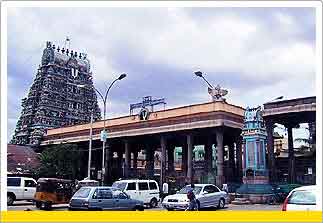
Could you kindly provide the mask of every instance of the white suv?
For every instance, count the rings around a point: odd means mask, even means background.
[[[116,187],[120,189],[130,196],[130,198],[142,201],[146,204],[147,204],[151,207],[155,207],[158,205],[159,197],[159,192],[160,194],[158,183],[154,180],[147,180],[131,179],[129,180],[123,180],[117,181],[113,183],[112,187]]]
[[[7,180],[7,205],[11,205],[13,204],[15,200],[33,200],[36,192],[36,187],[37,183],[33,178],[19,177],[8,177]]]

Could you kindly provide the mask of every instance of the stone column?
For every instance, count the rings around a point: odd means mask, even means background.
[[[235,157],[235,153],[234,155],[235,151],[234,143],[232,140],[229,145],[229,167],[230,179],[227,180],[232,181],[234,181],[236,176],[236,172],[235,159],[234,161]]]
[[[242,182],[243,170],[242,163],[243,165],[242,160],[243,153],[242,148],[242,137],[238,136],[240,137],[237,137],[236,142],[237,159],[237,177],[239,177],[239,182]]]
[[[187,155],[188,157],[187,152],[187,144],[186,141],[182,147],[182,164],[181,166],[183,174],[186,178],[187,175]]]
[[[168,173],[171,174],[175,171],[174,164],[174,153],[175,147],[174,145],[170,145],[168,148],[167,152],[168,154],[167,153],[168,157]]]
[[[126,178],[129,177],[129,172],[131,164],[131,159],[130,148],[130,144],[128,140],[125,140],[125,157],[124,172]]]
[[[146,165],[147,175],[150,179],[151,178],[154,176],[154,150],[151,145],[150,143],[146,143],[145,146]]]
[[[187,179],[189,182],[187,183],[194,183],[192,182],[193,178],[193,164],[192,160],[193,146],[193,136],[192,134],[188,134],[187,137],[187,168]]]
[[[277,178],[276,176],[275,165],[274,147],[273,128],[273,124],[274,124],[271,120],[267,120],[266,122],[267,140],[268,160],[268,164],[269,174],[271,182],[276,182]]]
[[[112,169],[113,153],[112,148],[108,148],[106,151],[106,161],[107,159],[106,166],[106,171],[105,178],[104,182],[108,182],[106,183],[108,184],[112,183]]]
[[[292,126],[288,126],[288,183],[295,183],[296,178],[295,163],[294,151],[293,140],[293,136],[292,131],[293,127]]]
[[[211,137],[208,137],[207,141],[204,146],[205,152],[204,160],[205,164],[205,170],[206,174],[207,174],[212,171],[212,141]]]
[[[123,158],[123,153],[120,149],[119,151],[117,151],[118,158],[117,159],[118,174],[119,176],[118,175],[119,179],[121,177],[125,177],[124,173]]]
[[[138,151],[135,149],[133,152],[133,174],[136,178],[137,176],[138,173],[137,172],[137,163],[138,155]]]
[[[216,163],[217,169],[216,183],[221,189],[224,182],[224,156],[223,139],[223,130],[222,128],[216,130],[217,150],[217,159]]]
[[[166,168],[166,142],[167,144],[165,136],[161,136],[160,140],[161,152],[161,162],[160,179],[160,184],[161,188],[164,182],[165,182],[166,176],[165,177],[166,171],[165,172]]]

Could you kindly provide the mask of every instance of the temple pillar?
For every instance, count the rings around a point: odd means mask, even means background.
[[[174,154],[175,146],[172,144],[170,144],[167,151],[168,159],[168,173],[171,174],[175,171],[174,164]]]
[[[242,167],[243,162],[242,158],[243,154],[242,147],[242,139],[239,135],[239,137],[237,137],[236,142],[236,146],[237,162],[237,169],[236,174],[237,172],[237,177],[239,177],[239,182],[243,181],[242,180],[243,172],[243,165]]]
[[[205,164],[205,171],[207,175],[212,169],[212,143],[213,145],[211,137],[208,137],[207,141],[204,146],[205,154],[204,158]]]
[[[161,154],[161,162],[160,179],[160,184],[161,188],[164,182],[165,182],[166,176],[165,177],[166,171],[165,172],[166,168],[166,147],[167,141],[166,143],[166,138],[165,136],[161,136],[160,138]]]
[[[187,144],[186,141],[182,147],[182,164],[181,166],[183,175],[186,176],[187,176],[187,156],[188,158],[187,151]]]
[[[130,148],[130,144],[128,140],[125,140],[124,145],[125,143],[125,157],[124,170],[124,174],[126,178],[129,177],[129,172],[131,164],[131,159]]]
[[[273,136],[274,124],[271,120],[267,120],[266,122],[267,140],[268,159],[268,164],[269,174],[271,182],[276,182],[277,178],[276,176],[275,165],[274,146],[274,140]]]
[[[137,176],[137,171],[138,173],[137,168],[138,154],[138,152],[136,148],[133,152],[133,171],[132,171],[134,176]]]
[[[295,165],[294,149],[293,142],[293,137],[292,130],[293,128],[290,124],[288,127],[287,125],[288,131],[288,183],[295,183],[296,178]]]
[[[235,142],[231,141],[228,146],[229,146],[229,166],[228,164],[229,168],[229,177],[228,181],[234,181],[235,179],[235,177],[236,173],[235,175],[236,170],[235,163],[235,148],[234,143]]]
[[[223,183],[225,182],[224,175],[224,156],[223,137],[223,129],[216,129],[216,133],[217,149],[217,159],[216,164],[217,168],[216,185],[221,188],[222,188]]]
[[[118,155],[117,162],[118,175],[119,179],[121,177],[125,177],[124,175],[124,171],[123,156],[123,151],[119,150],[118,149],[117,154]]]
[[[154,149],[152,148],[150,143],[146,143],[145,146],[146,165],[147,174],[148,178],[152,178],[154,175]]]
[[[191,134],[187,134],[187,166],[187,177],[188,183],[193,183],[193,163],[192,159],[193,151],[193,135]]]
[[[104,182],[108,184],[112,183],[113,179],[112,178],[112,169],[113,153],[112,148],[108,148],[110,149],[107,149],[105,155],[106,153],[106,159],[107,161],[105,165],[106,166],[105,170],[106,168],[106,173],[103,175],[105,175],[104,180]]]

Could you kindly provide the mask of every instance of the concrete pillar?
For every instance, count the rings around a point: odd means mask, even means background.
[[[267,140],[268,160],[268,164],[269,174],[271,182],[276,182],[277,178],[276,176],[275,165],[274,147],[273,128],[273,124],[274,124],[271,120],[267,120],[266,122]]]
[[[113,153],[112,148],[108,148],[110,149],[107,149],[105,155],[106,153],[106,161],[107,159],[106,166],[106,171],[104,179],[104,182],[108,184],[111,184],[113,180],[112,177],[112,169]]]
[[[126,140],[125,143],[125,158],[124,169],[124,173],[125,177],[129,177],[129,172],[131,164],[131,159],[130,148],[130,144],[128,140]]]
[[[204,145],[205,153],[204,159],[205,163],[205,172],[207,173],[211,172],[212,168],[212,141],[211,137],[208,137],[206,144]]]
[[[123,153],[120,149],[118,152],[117,150],[118,159],[117,157],[118,176],[119,178],[124,177],[125,177],[124,175],[123,160]]]
[[[137,163],[138,155],[138,151],[135,149],[133,152],[133,171],[132,171],[134,176],[137,176]]]
[[[234,181],[235,179],[236,174],[235,159],[234,161],[235,156],[234,151],[235,153],[234,143],[232,140],[228,146],[229,146],[229,167],[230,179],[227,180],[230,181]]]
[[[193,178],[193,164],[192,160],[193,146],[193,136],[192,134],[188,134],[187,137],[187,177],[188,183],[194,183],[192,182]]]
[[[242,155],[243,157],[242,144],[242,137],[237,137],[236,142],[237,159],[237,177],[239,178],[239,182],[242,182],[243,170],[242,163],[243,165]]]
[[[217,129],[216,131],[217,149],[217,159],[216,163],[217,169],[216,183],[221,189],[224,182],[224,155],[223,138],[223,129]]]
[[[171,174],[175,171],[174,164],[174,153],[175,147],[174,145],[170,145],[168,148],[167,152],[168,158],[168,173]]]
[[[181,166],[183,174],[186,178],[187,175],[187,155],[188,157],[187,152],[187,144],[186,141],[182,147],[182,164]]]
[[[288,183],[295,183],[296,178],[295,163],[294,150],[293,141],[292,126],[288,126]]]
[[[146,165],[147,175],[150,179],[151,178],[154,176],[154,150],[151,145],[152,144],[146,143],[145,146]]]
[[[165,136],[161,136],[160,140],[161,152],[161,162],[160,179],[160,184],[161,188],[164,182],[165,182],[166,176],[165,177],[166,171],[165,172],[166,168],[166,145],[167,143],[166,138]]]

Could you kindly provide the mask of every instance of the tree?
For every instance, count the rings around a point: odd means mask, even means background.
[[[72,179],[72,180],[80,178],[80,152],[78,149],[77,145],[73,144],[61,144],[59,145],[49,146],[41,153],[40,158],[40,166],[37,173],[39,177],[54,177],[68,179]]]

